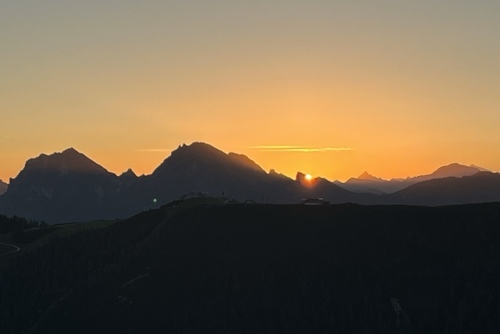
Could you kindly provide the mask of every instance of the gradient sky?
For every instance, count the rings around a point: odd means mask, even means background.
[[[0,8],[0,180],[15,177],[28,158],[74,147],[111,171],[119,174],[130,167],[139,174],[148,174],[180,144],[196,141],[208,142],[222,150],[246,154],[267,170],[271,168],[293,177],[297,171],[343,180],[367,170],[377,176],[387,178],[430,173],[439,166],[453,162],[478,165],[496,171],[500,169],[500,2],[496,0],[362,0],[358,1],[316,0],[184,0],[180,1],[72,0],[1,0]]]

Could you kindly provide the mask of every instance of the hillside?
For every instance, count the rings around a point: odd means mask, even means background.
[[[488,172],[480,172],[470,176],[466,176],[458,178],[452,177],[442,178],[420,182],[400,191],[386,196],[386,201],[396,204],[429,205],[433,206],[457,204],[492,202],[500,202],[500,174]]]
[[[14,260],[1,272],[0,299],[0,326],[4,333],[108,333],[112,332],[183,333],[229,332],[234,333],[282,333],[295,331],[303,333],[493,333],[499,324],[500,272],[497,264],[500,257],[500,204],[489,204],[436,207],[334,205],[319,207],[296,205],[223,205],[213,201],[196,199],[176,202],[162,208],[145,212],[126,220],[98,230],[83,230],[68,237],[55,239],[35,252],[26,253]],[[398,316],[395,311],[399,306],[403,312]]]

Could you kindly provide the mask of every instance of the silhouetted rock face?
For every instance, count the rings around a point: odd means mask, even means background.
[[[257,164],[252,160],[246,156],[242,154],[238,154],[234,153],[230,152],[232,153],[228,153],[228,158],[233,162],[245,168],[256,171],[256,172],[265,173],[265,171]]]
[[[259,166],[246,156],[232,153],[227,154],[205,143],[194,143],[190,145],[184,145],[173,151],[171,155],[155,170],[149,179],[150,188],[155,191],[160,201],[165,202],[178,198],[184,194],[195,192],[207,193],[212,196],[224,196],[240,200],[251,199],[260,201],[269,197],[269,189],[272,185],[272,181],[280,181],[272,178]],[[158,187],[159,183],[163,187]]]
[[[47,172],[50,173],[58,173],[62,176],[71,173],[78,173],[102,175],[110,173],[107,170],[73,148],[69,148],[62,152],[49,155],[43,154],[36,158],[28,160],[22,172],[23,175],[33,173]]]
[[[441,178],[425,181],[415,184],[395,193],[386,196],[387,202],[397,204],[425,205],[432,206],[492,202],[500,202],[500,174],[488,172],[480,172],[470,176]]]
[[[4,194],[7,190],[8,188],[8,184],[4,182],[1,179],[0,181],[0,195]]]
[[[69,188],[73,188],[74,192],[80,192],[80,189],[86,188],[95,181],[101,182],[116,176],[74,149],[70,148],[60,153],[55,153],[51,155],[47,155],[43,154],[36,158],[27,161],[24,168],[17,177],[11,180],[8,193],[10,195],[28,195],[28,198],[33,199],[37,197],[41,197],[51,199],[58,196],[65,197],[68,195]],[[95,183],[97,187],[104,185]],[[56,190],[65,190],[60,193]]]
[[[46,220],[55,222],[93,219],[99,217],[112,218],[108,213],[114,204],[115,193],[119,184],[117,176],[111,173],[82,154],[71,148],[62,152],[49,155],[42,154],[38,157],[27,161],[25,167],[16,178],[12,179],[8,189],[2,199],[2,204],[5,213],[25,216],[30,219]]]
[[[386,204],[402,203],[407,204],[433,205],[500,201],[498,174],[482,173],[460,178],[444,179],[436,183],[426,183],[392,195],[379,195],[351,192],[323,178],[306,179],[305,174],[299,172],[295,180],[273,171],[268,173],[246,156],[233,153],[227,154],[205,143],[195,143],[178,147],[151,175],[138,177],[131,169],[117,176],[75,150],[71,149],[49,155],[43,154],[27,162],[25,167],[16,178],[12,179],[6,193],[0,197],[0,214],[24,216],[29,219],[43,220],[53,223],[102,219],[124,218],[138,212],[157,207],[191,193],[202,193],[216,197],[224,197],[241,201],[249,200],[266,203],[299,203],[304,198],[323,198],[331,203]],[[436,171],[433,177],[450,173],[461,176],[474,171],[469,167],[452,164]],[[375,184],[401,185],[402,181],[376,181],[376,178],[366,173],[360,176],[366,180],[358,179],[363,187]],[[424,178],[429,175],[411,179],[411,181]]]
[[[171,154],[152,174],[155,178],[160,178],[170,177],[174,174],[183,174],[190,175],[194,173],[198,173],[203,167],[211,169],[219,168],[221,172],[229,173],[239,171],[250,171],[265,174],[264,170],[253,161],[244,155],[232,153],[227,154],[206,143],[196,142],[190,145],[183,145],[174,150]]]

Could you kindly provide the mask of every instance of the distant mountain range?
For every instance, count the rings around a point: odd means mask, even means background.
[[[423,205],[439,206],[490,202],[500,202],[500,174],[488,172],[479,172],[471,176],[455,177],[448,177],[424,181],[417,183],[397,192],[388,195],[384,195],[387,203],[396,204]]]
[[[131,169],[118,177],[73,148],[49,155],[43,154],[36,158],[28,160],[23,170],[11,181],[5,194],[0,196],[0,214],[13,215],[55,223],[101,219],[123,218],[186,196],[206,195],[244,201],[248,200],[264,203],[299,203],[304,198],[323,198],[331,203],[440,205],[500,201],[500,174],[485,172],[474,166],[469,167],[456,164],[442,167],[431,174],[403,180],[383,180],[366,173],[345,183],[331,182],[323,178],[306,180],[305,175],[299,172],[294,180],[272,170],[268,173],[246,156],[233,153],[227,154],[207,144],[196,142],[190,145],[181,145],[149,175],[138,177]]]
[[[436,179],[450,177],[455,177],[455,178],[474,175],[479,172],[487,172],[488,170],[473,165],[469,166],[461,165],[457,163],[452,163],[452,164],[438,168],[437,170],[430,174],[413,177],[409,177],[405,179],[396,179],[386,180],[373,176],[367,172],[365,172],[357,178],[351,178],[344,183],[335,180],[334,183],[349,191],[370,193],[377,194],[389,194],[406,188],[411,185],[421,182]]]
[[[9,185],[1,180],[0,181],[0,195],[4,194],[7,190],[8,186]]]

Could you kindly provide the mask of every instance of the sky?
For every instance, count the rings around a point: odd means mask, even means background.
[[[179,145],[196,141],[206,142],[224,151],[246,154],[266,170],[272,169],[293,177],[298,171],[335,180],[345,180],[366,170],[379,177],[388,178],[426,174],[448,163],[474,164],[500,172],[500,2],[496,0],[261,0],[146,0],[138,1],[116,0],[1,0],[0,8],[0,179],[6,180],[17,175],[27,159],[73,147],[116,174],[131,168],[138,174],[149,174]]]

